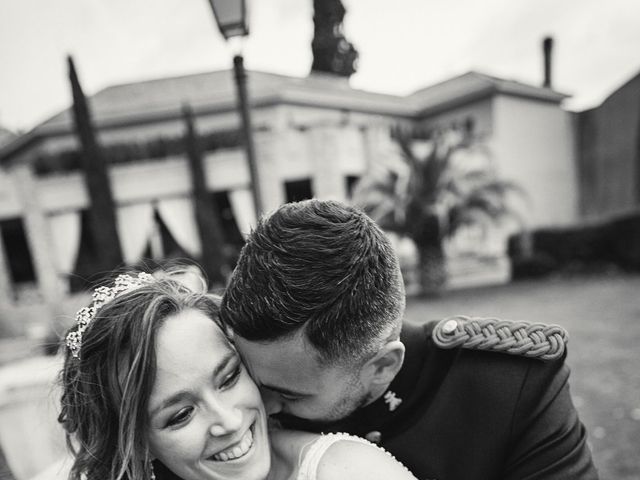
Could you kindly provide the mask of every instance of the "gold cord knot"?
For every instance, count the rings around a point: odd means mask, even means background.
[[[492,318],[458,316],[441,320],[433,330],[432,336],[434,343],[441,348],[448,349],[460,347],[468,349],[500,352],[545,360],[554,360],[563,356],[568,340],[568,334],[565,329],[557,325],[551,325],[518,321],[509,321]]]

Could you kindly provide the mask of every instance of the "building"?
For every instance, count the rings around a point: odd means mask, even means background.
[[[383,156],[394,151],[389,133],[390,127],[399,123],[430,128],[466,124],[487,139],[499,174],[521,185],[529,193],[533,208],[527,216],[531,227],[569,224],[578,220],[577,185],[571,115],[560,106],[566,96],[546,87],[538,87],[471,72],[401,97],[352,89],[345,79],[314,74],[302,79],[261,72],[249,72],[249,85],[262,204],[267,211],[287,201],[312,197],[348,200],[353,183]],[[193,109],[205,150],[206,184],[224,210],[229,236],[240,239],[255,219],[249,187],[249,174],[242,146],[233,79],[230,70],[110,86],[89,98],[95,125],[109,161],[121,243],[126,262],[133,265],[144,256],[163,257],[174,251],[197,258],[200,249],[191,202],[190,184],[183,143],[185,127],[182,110],[186,104]],[[53,304],[69,290],[69,280],[83,254],[84,230],[83,214],[89,202],[78,160],[80,154],[70,110],[65,110],[0,149],[0,302],[20,302],[35,296]]]
[[[578,176],[580,183],[580,215],[584,220],[595,222],[639,210],[640,205],[640,72],[616,90],[596,108],[576,113],[577,135],[577,153]]]

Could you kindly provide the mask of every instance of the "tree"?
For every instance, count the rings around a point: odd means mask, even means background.
[[[313,61],[311,70],[330,73],[349,78],[355,72],[358,53],[354,46],[345,37],[342,30],[342,24],[346,11],[340,0],[314,0],[314,36],[312,42]]]
[[[392,134],[401,154],[379,166],[361,179],[354,191],[354,203],[359,206],[385,229],[407,236],[415,243],[418,255],[418,266],[420,283],[423,294],[438,294],[446,284],[447,276],[444,246],[444,240],[453,236],[461,227],[480,224],[485,227],[499,222],[509,216],[519,221],[521,217],[511,203],[512,192],[524,196],[523,191],[514,183],[499,179],[487,162],[477,160],[489,158],[487,149],[471,135],[469,130],[450,130],[427,135],[420,132],[408,133],[397,127]]]
[[[73,111],[76,130],[81,146],[81,163],[90,203],[88,214],[91,232],[96,254],[94,258],[97,271],[104,272],[112,270],[122,263],[123,259],[116,223],[115,206],[113,198],[107,164],[102,149],[98,142],[87,101],[80,84],[72,57],[68,56],[69,75],[73,99]]]
[[[183,108],[183,114],[186,126],[185,143],[191,176],[193,196],[194,211],[202,248],[201,265],[210,283],[225,284],[225,277],[223,273],[225,262],[224,247],[225,241],[218,209],[206,186],[205,173],[202,161],[202,152],[194,123],[193,114],[190,107],[186,105]]]

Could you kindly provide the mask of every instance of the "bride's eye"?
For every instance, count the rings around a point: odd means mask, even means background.
[[[238,364],[223,380],[221,384],[221,388],[226,389],[232,387],[238,380],[240,376],[242,369],[241,364]]]
[[[186,423],[191,417],[193,411],[193,407],[186,407],[181,409],[178,413],[174,415],[168,420],[167,425],[168,427],[173,426],[177,426]]]

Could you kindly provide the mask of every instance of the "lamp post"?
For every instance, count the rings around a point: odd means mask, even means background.
[[[246,155],[249,168],[251,188],[256,218],[257,220],[262,212],[262,201],[260,191],[259,179],[254,150],[250,111],[248,100],[247,85],[247,76],[244,67],[242,54],[236,54],[233,59],[234,73],[238,99],[238,107],[242,121],[242,125],[245,142]],[[232,37],[248,35],[247,13],[245,0],[209,0],[218,27],[226,41]]]

